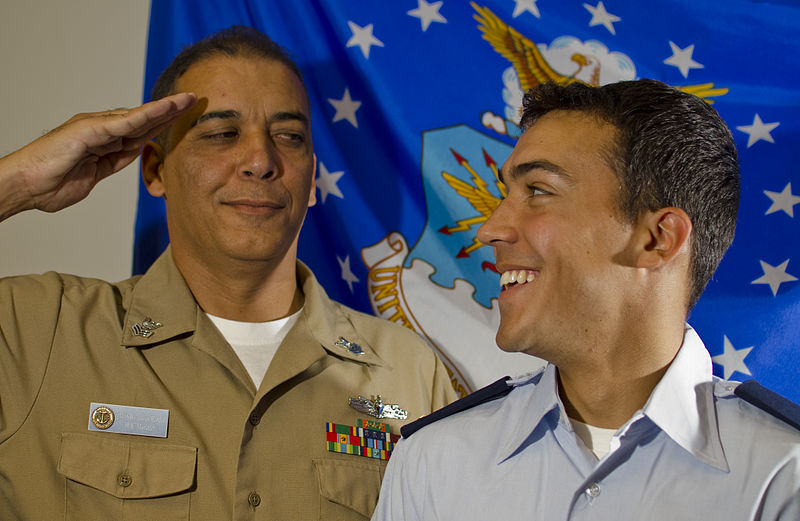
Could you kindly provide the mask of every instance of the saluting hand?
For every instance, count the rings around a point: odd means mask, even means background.
[[[99,181],[130,164],[139,154],[143,144],[157,135],[174,121],[177,117],[195,104],[197,96],[187,93],[180,93],[154,101],[132,109],[119,109],[102,112],[77,114],[60,126],[15,152],[0,160],[0,221],[23,210],[35,208],[48,212],[55,212],[82,200]]]

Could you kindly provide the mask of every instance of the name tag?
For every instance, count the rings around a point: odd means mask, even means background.
[[[88,430],[94,431],[167,438],[169,410],[98,403],[90,403]]]

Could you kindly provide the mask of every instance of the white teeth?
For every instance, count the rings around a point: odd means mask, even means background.
[[[533,281],[536,277],[536,272],[531,270],[510,270],[502,273],[501,275],[500,282],[501,286],[505,287],[515,283],[522,284]]]

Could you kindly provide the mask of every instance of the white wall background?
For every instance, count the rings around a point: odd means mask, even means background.
[[[0,157],[7,154],[62,123],[74,114],[141,104],[150,0],[4,0],[0,13]],[[52,270],[98,277],[112,281],[127,278],[131,272],[133,233],[139,168],[138,161],[102,182],[85,200],[54,215],[30,210],[0,223],[0,276],[41,272]]]

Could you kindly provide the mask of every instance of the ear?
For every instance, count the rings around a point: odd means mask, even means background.
[[[691,220],[686,212],[679,208],[673,207],[666,207],[653,212],[647,212],[639,221],[637,236],[639,244],[636,267],[647,268],[655,268],[670,262],[681,253],[688,252],[690,236],[693,228]]]
[[[316,205],[316,184],[315,177],[316,179],[317,159],[315,152],[313,155],[313,164],[312,175],[308,205],[310,207]]]
[[[143,146],[141,157],[141,164],[143,180],[148,192],[155,197],[161,197],[165,195],[165,188],[161,173],[163,165],[164,153],[163,147],[154,141],[148,141]]]

